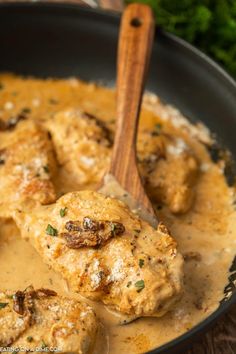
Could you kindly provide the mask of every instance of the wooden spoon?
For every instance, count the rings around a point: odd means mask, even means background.
[[[126,8],[122,17],[119,38],[117,66],[117,123],[113,150],[110,168],[108,173],[104,178],[103,185],[100,190],[103,194],[115,197],[124,201],[133,210],[155,227],[157,226],[157,219],[151,203],[143,187],[137,166],[136,149],[136,140],[140,109],[145,82],[147,74],[154,33],[154,21],[152,11],[149,6],[138,4],[131,4]]]

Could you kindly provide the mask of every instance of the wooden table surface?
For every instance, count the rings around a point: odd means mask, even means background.
[[[197,342],[193,344],[191,349],[186,352],[181,354],[236,354],[236,304],[231,307],[230,311],[217,321],[215,325],[205,334],[199,338]],[[77,3],[81,4],[85,6],[97,7],[98,6],[108,10],[122,11],[124,6],[122,0],[56,0],[32,0],[30,1],[53,2],[66,2]],[[0,0],[0,2],[12,2],[19,1],[21,0]]]

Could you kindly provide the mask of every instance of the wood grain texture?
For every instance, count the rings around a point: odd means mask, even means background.
[[[103,8],[108,10],[109,9],[115,11],[122,11],[124,7],[123,1],[119,0],[99,0],[98,2],[99,6]]]
[[[231,307],[230,311],[217,321],[213,328],[200,338],[199,338],[198,342],[194,343],[192,347],[186,354],[236,354],[236,304]]]
[[[145,210],[155,216],[152,205],[147,196],[141,181],[137,166],[136,151],[136,145],[137,131],[141,102],[148,69],[154,34],[154,21],[151,9],[147,5],[132,4],[127,7],[122,17],[119,38],[117,62],[117,81],[116,85],[117,103],[117,122],[111,164],[109,173],[114,176],[119,183],[138,203]]]

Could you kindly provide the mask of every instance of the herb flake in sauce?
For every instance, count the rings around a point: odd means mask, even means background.
[[[42,340],[41,345],[41,349],[43,349],[47,348],[47,344],[43,341],[45,340]]]
[[[46,164],[44,167],[43,165],[43,169],[45,173],[49,173],[49,168]]]
[[[33,337],[32,336],[28,336],[27,339],[27,340],[30,344],[33,340]]]
[[[139,259],[139,266],[141,269],[144,265],[144,260],[143,259]]]
[[[66,207],[62,208],[60,210],[60,216],[63,217],[66,215],[68,208]]]
[[[51,236],[57,236],[58,234],[58,233],[57,229],[52,226],[53,225],[48,224],[46,229],[46,233]]]
[[[31,109],[27,107],[26,107],[22,109],[22,113],[29,114],[31,111]]]
[[[8,304],[9,303],[0,302],[0,309],[4,309]]]
[[[140,280],[135,283],[135,287],[137,288],[137,292],[141,292],[145,287],[145,284],[143,280]]]

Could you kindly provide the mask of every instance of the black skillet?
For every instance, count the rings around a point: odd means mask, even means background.
[[[10,4],[0,4],[0,71],[10,71],[16,73],[43,77],[54,76],[59,77],[78,76],[83,79],[101,81],[113,85],[116,73],[116,56],[119,22],[119,16],[85,8],[75,5],[36,3],[12,3]],[[162,31],[157,31],[152,57],[147,88],[156,93],[165,101],[177,106],[181,111],[193,121],[202,120],[218,137],[225,146],[230,149],[236,160],[236,83],[220,67],[203,54],[182,40]],[[226,288],[227,298],[222,299],[221,304],[217,310],[205,320],[182,336],[148,353],[158,354],[183,352],[183,348],[189,344],[227,310],[231,304],[236,302],[236,291],[233,281],[235,277],[232,275]],[[212,152],[216,160],[218,155],[219,149],[215,147]],[[232,175],[228,168],[227,173],[228,181],[232,184]],[[236,263],[231,268],[236,271]]]

